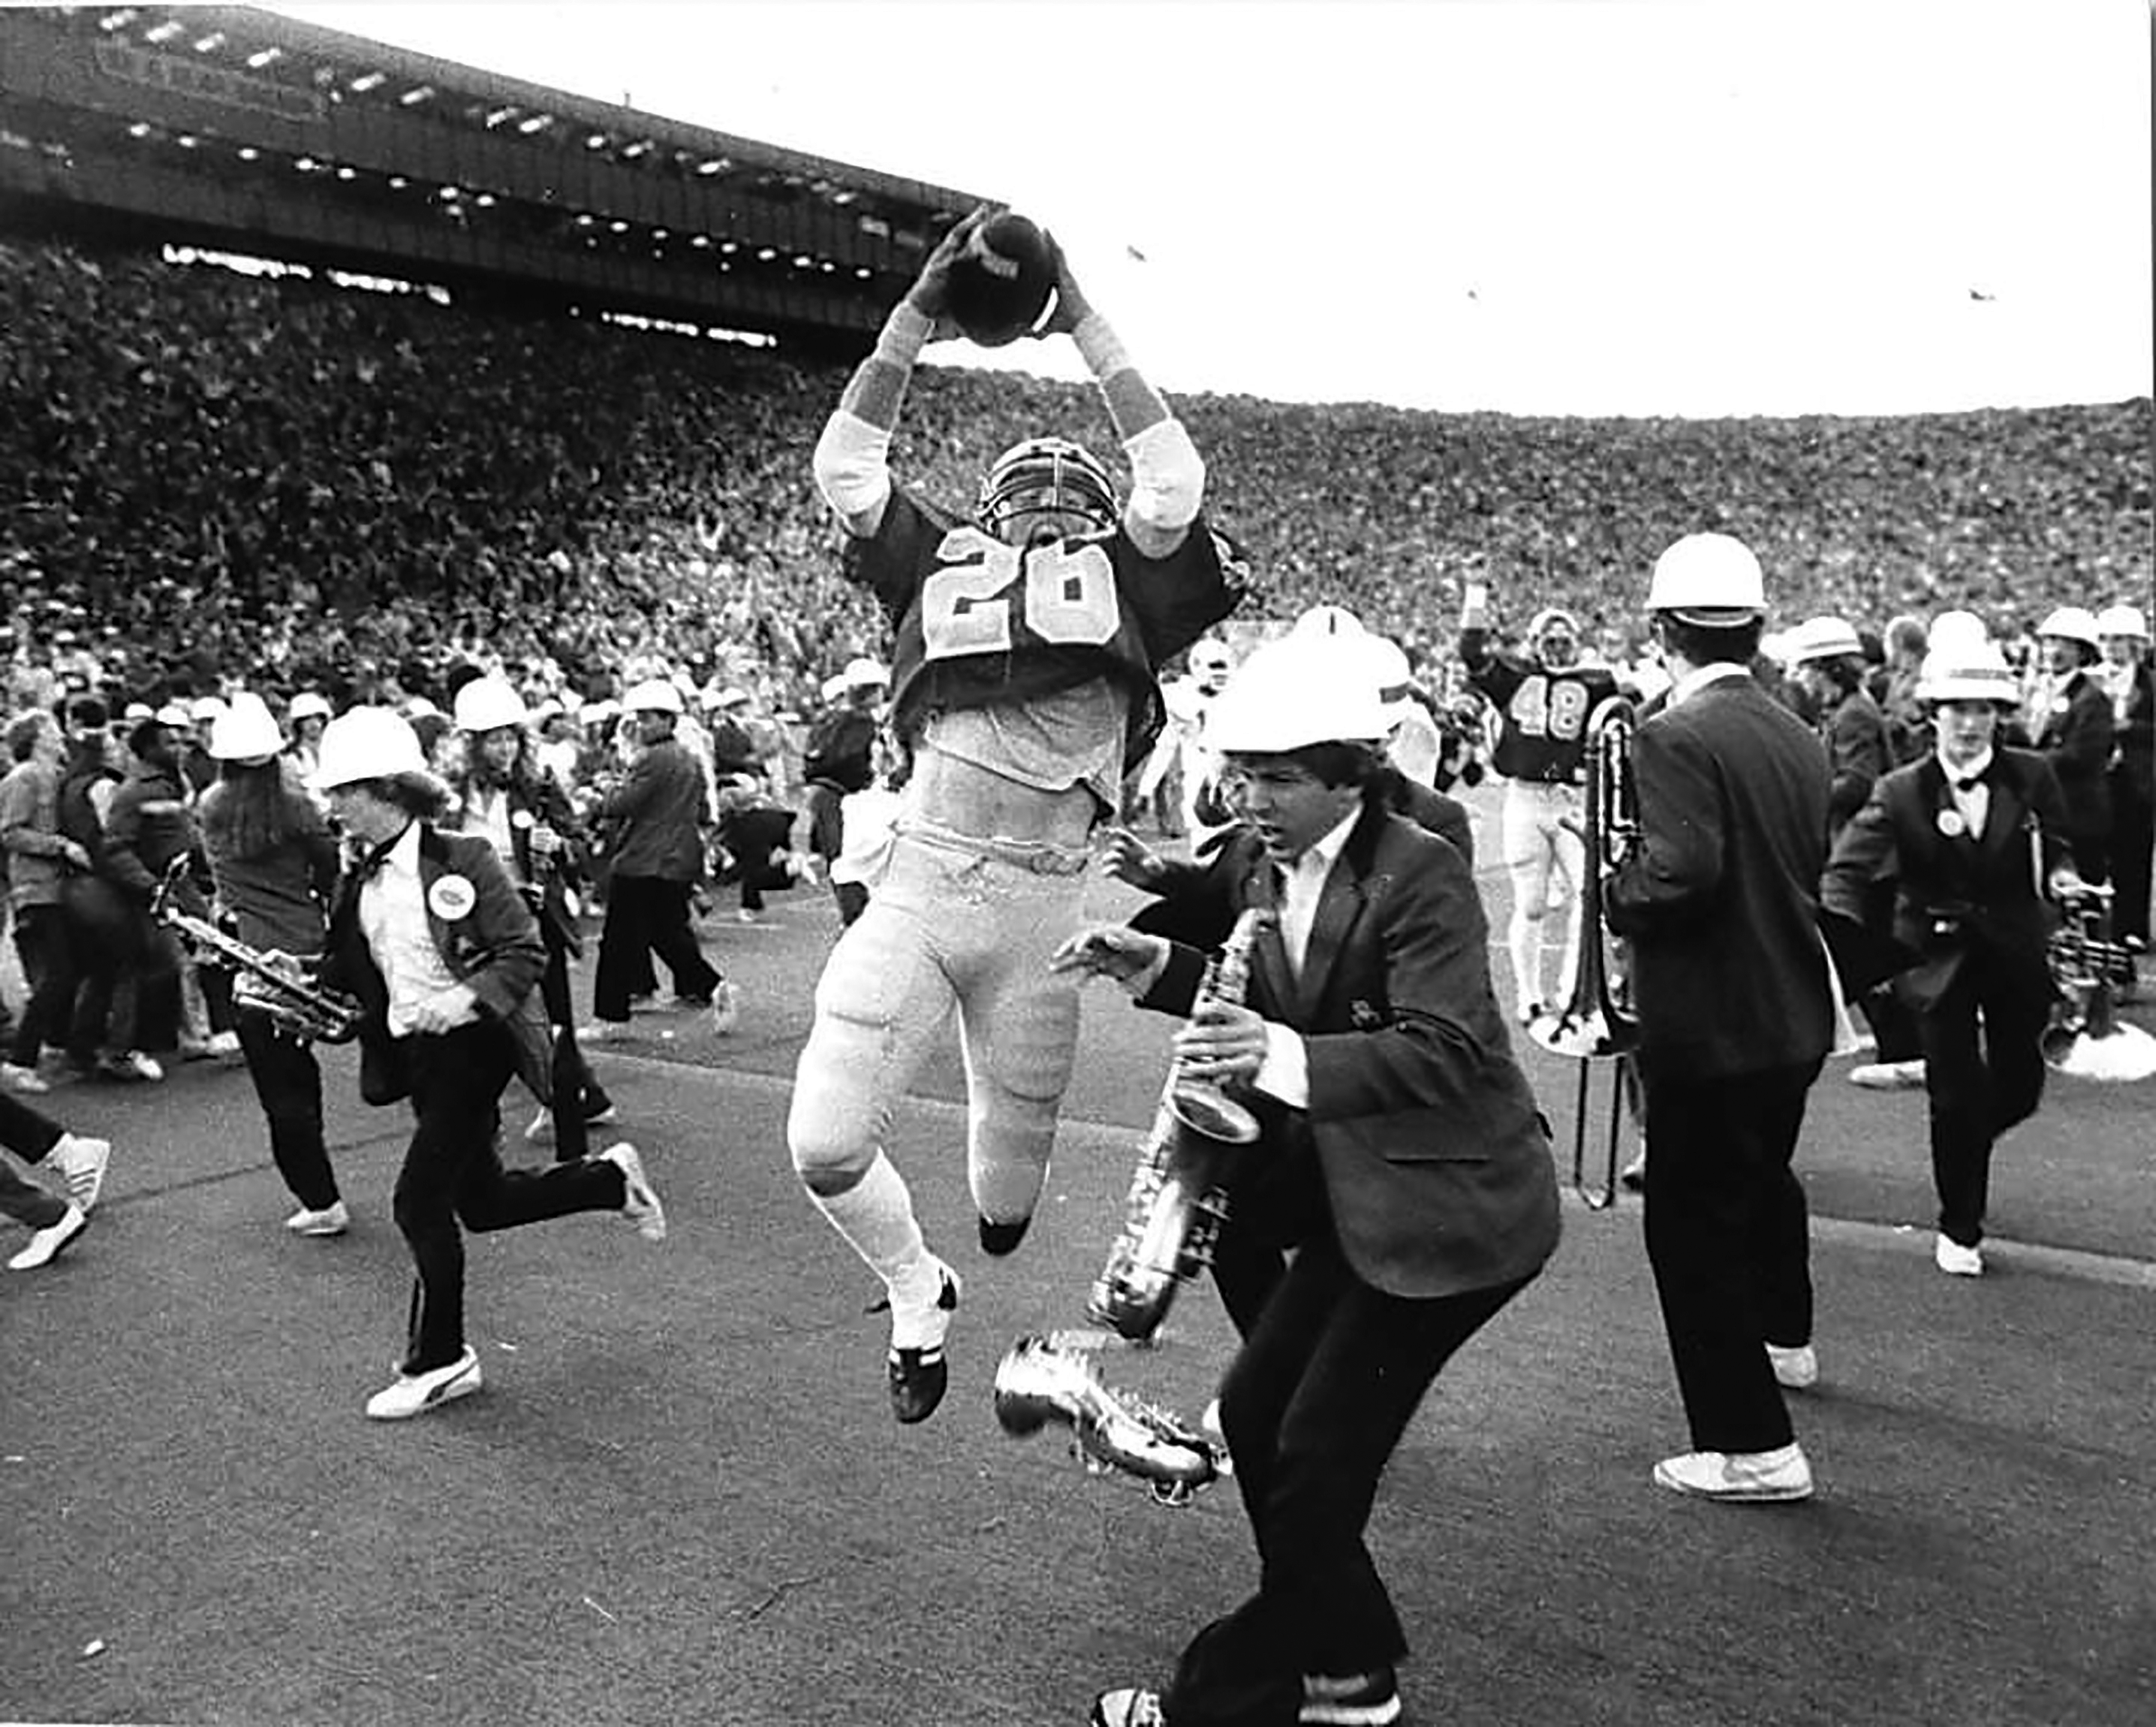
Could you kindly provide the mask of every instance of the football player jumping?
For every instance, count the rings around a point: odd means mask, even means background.
[[[891,1319],[887,1388],[896,1419],[918,1422],[934,1412],[947,1384],[944,1338],[961,1293],[957,1273],[927,1248],[905,1181],[884,1150],[894,1110],[956,1005],[969,1094],[968,1172],[985,1253],[1012,1252],[1026,1230],[1045,1176],[1060,1103],[1073,1068],[1079,1011],[1075,981],[1049,971],[1048,956],[1078,928],[1089,834],[1118,808],[1122,776],[1162,723],[1154,667],[1199,638],[1242,598],[1244,575],[1228,544],[1199,521],[1204,466],[1183,425],[1136,369],[1054,245],[1056,300],[1035,335],[1069,334],[1096,381],[1132,473],[1129,499],[1119,507],[1107,469],[1077,443],[1037,437],[1008,450],[989,469],[970,518],[892,485],[886,454],[912,369],[923,344],[957,332],[949,303],[951,272],[988,210],[959,222],[937,248],[849,382],[814,453],[815,479],[847,532],[844,574],[875,595],[894,626],[892,730],[912,760],[894,846],[865,914],[840,936],[816,989],[814,1027],[798,1062],[788,1131],[794,1166],[817,1207],[887,1287]]]
[[[1527,628],[1525,657],[1497,650],[1491,644],[1482,589],[1471,586],[1463,607],[1459,647],[1470,684],[1489,700],[1500,718],[1491,766],[1507,781],[1502,810],[1502,854],[1511,881],[1512,906],[1507,938],[1520,1022],[1528,1025],[1551,1008],[1542,985],[1542,955],[1553,874],[1561,874],[1572,904],[1578,904],[1584,851],[1580,786],[1584,782],[1585,724],[1599,702],[1620,687],[1607,668],[1580,664],[1582,634],[1572,614],[1554,607],[1537,612]],[[1578,933],[1575,926],[1568,935],[1560,978],[1573,976]]]

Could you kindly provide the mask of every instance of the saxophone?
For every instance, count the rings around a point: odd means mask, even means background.
[[[356,1037],[364,1012],[357,999],[317,983],[308,974],[306,965],[295,956],[256,949],[221,930],[212,921],[187,914],[174,903],[175,892],[189,864],[184,855],[167,869],[151,901],[151,918],[182,938],[198,961],[222,966],[234,971],[233,999],[236,1007],[257,1009],[267,1015],[276,1030],[295,1041],[341,1043]]]
[[[1248,1108],[1215,1086],[1193,1081],[1172,1063],[1152,1126],[1144,1138],[1126,1201],[1123,1225],[1091,1291],[1088,1314],[1129,1341],[1150,1339],[1164,1318],[1178,1283],[1194,1278],[1207,1263],[1228,1207],[1220,1169],[1228,1150],[1255,1140],[1259,1125]],[[1273,915],[1252,907],[1244,910],[1201,982],[1194,1006],[1209,1001],[1241,1002],[1247,989],[1250,953],[1258,932]]]
[[[1199,1489],[1231,1472],[1225,1448],[1168,1413],[1105,1386],[1084,1353],[1037,1335],[1022,1337],[1004,1356],[994,1377],[994,1409],[1000,1425],[1013,1437],[1029,1437],[1054,1419],[1072,1428],[1074,1448],[1093,1468],[1126,1473],[1147,1483],[1156,1500],[1170,1506],[1187,1505]]]

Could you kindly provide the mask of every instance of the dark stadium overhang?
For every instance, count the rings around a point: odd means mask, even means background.
[[[649,315],[814,336],[841,349],[859,344],[911,279],[941,228],[979,197],[567,94],[244,7],[125,7],[0,9],[0,186],[32,219],[136,223],[141,238],[190,241],[429,279],[491,279],[583,295]]]

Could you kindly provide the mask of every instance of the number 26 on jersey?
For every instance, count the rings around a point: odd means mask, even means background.
[[[937,549],[941,566],[923,580],[920,592],[920,618],[925,657],[932,660],[980,653],[1009,652],[1030,642],[1051,645],[1102,645],[1114,636],[1121,621],[1113,567],[1104,547],[1096,541],[1060,542],[1021,551],[968,525],[952,529]]]

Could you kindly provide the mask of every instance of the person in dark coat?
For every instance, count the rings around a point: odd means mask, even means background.
[[[1815,896],[1825,851],[1830,776],[1816,738],[1750,673],[1765,614],[1764,576],[1749,548],[1727,535],[1704,532],[1678,540],[1656,561],[1648,600],[1673,683],[1666,705],[1639,724],[1632,751],[1640,838],[1605,885],[1609,928],[1630,941],[1646,1127],[1645,1241],[1694,1449],[1658,1463],[1653,1478],[1670,1489],[1725,1501],[1801,1500],[1814,1491],[1810,1463],[1796,1439],[1781,1390],[1816,1379],[1806,1203],[1791,1165],[1809,1095],[1832,1041],[1832,996]]]
[[[2055,920],[2046,899],[2082,886],[2071,864],[2062,793],[2046,757],[1997,742],[2002,716],[2013,711],[2016,694],[2012,672],[1995,646],[1984,643],[1934,649],[1917,689],[1933,713],[1936,753],[1885,776],[1838,841],[1821,884],[1827,910],[1854,916],[1880,879],[1895,889],[1894,935],[1916,960],[1894,986],[1914,1015],[1925,1063],[1933,1169],[1939,1208],[1934,1263],[1949,1275],[1979,1276],[1992,1151],[1999,1135],[2035,1113],[2046,1075],[2041,1043],[2053,995],[2046,948]]]
[[[1399,1617],[1363,1538],[1379,1481],[1397,1443],[1446,1362],[1535,1278],[1559,1238],[1558,1205],[1546,1125],[1513,1053],[1489,973],[1487,925],[1472,878],[1458,851],[1369,795],[1388,721],[1353,652],[1325,638],[1291,638],[1253,654],[1208,721],[1251,832],[1260,840],[1235,884],[1235,909],[1259,914],[1245,999],[1199,998],[1202,951],[1122,925],[1089,927],[1057,950],[1057,969],[1116,977],[1146,1007],[1190,1017],[1174,1042],[1178,1069],[1190,1082],[1237,1089],[1260,1126],[1256,1143],[1239,1150],[1225,1237],[1250,1229],[1296,1252],[1253,1321],[1221,1383],[1221,1421],[1261,1564],[1255,1592],[1189,1642],[1165,1691],[1120,1686],[1096,1699],[1096,1727],[1286,1727],[1299,1721],[1392,1721],[1399,1713],[1395,1666],[1408,1650]]]

